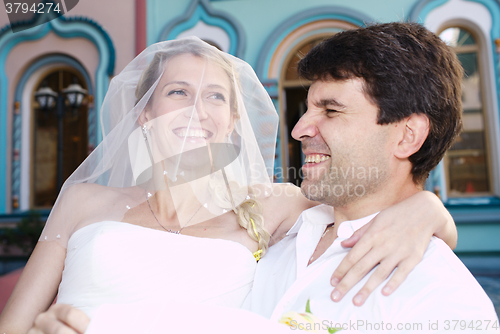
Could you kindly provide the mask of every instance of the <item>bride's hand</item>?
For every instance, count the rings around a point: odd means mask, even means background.
[[[420,261],[426,249],[433,234],[442,239],[453,249],[456,245],[457,239],[456,227],[451,216],[437,196],[427,191],[422,191],[399,203],[382,211],[368,224],[359,230],[350,238],[341,243],[343,247],[353,247],[346,256],[333,274],[331,284],[336,287],[332,293],[332,300],[338,301],[373,268],[378,265],[364,286],[353,298],[353,303],[358,306],[362,305],[373,290],[383,282],[394,270],[394,274],[381,291],[385,296],[389,295],[405,280],[407,276]]]
[[[47,311],[42,313],[37,316],[34,322],[34,327],[29,330],[27,334],[83,334],[88,326],[90,320],[85,313],[71,306],[63,304],[54,304]]]

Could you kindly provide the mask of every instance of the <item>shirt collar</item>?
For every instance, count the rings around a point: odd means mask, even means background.
[[[311,224],[318,225],[327,225],[333,222],[334,216],[333,211],[333,207],[328,205],[322,204],[303,211],[292,228],[288,231],[286,235],[291,236],[296,235],[299,231],[304,221],[306,221]]]
[[[372,220],[378,213],[378,212],[356,220],[349,221],[345,221],[338,226],[337,234],[338,238],[345,239],[350,238],[354,233],[356,231],[361,228]]]
[[[304,222],[314,225],[322,225],[326,226],[334,221],[334,210],[332,206],[322,204],[303,211],[291,229],[287,232],[286,236],[293,236],[297,234]],[[339,238],[346,239],[351,237],[354,232],[361,228],[372,220],[379,212],[375,213],[357,220],[345,221],[338,227],[337,234]]]

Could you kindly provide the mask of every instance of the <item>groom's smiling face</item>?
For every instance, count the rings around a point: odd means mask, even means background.
[[[302,142],[303,151],[306,157],[303,172],[304,177],[301,188],[304,193],[309,199],[322,202],[338,207],[344,206],[359,197],[375,192],[388,175],[388,165],[390,154],[389,143],[391,138],[390,133],[393,126],[377,124],[377,120],[379,108],[366,95],[364,91],[364,80],[360,78],[352,78],[345,80],[318,80],[313,82],[308,92],[307,111],[298,122],[291,133],[294,138]]]

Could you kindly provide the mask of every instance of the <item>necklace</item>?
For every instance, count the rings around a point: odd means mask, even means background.
[[[330,231],[330,227],[333,227],[334,225],[334,223],[329,223],[331,224],[328,224],[321,238],[322,238]]]
[[[154,213],[152,209],[149,200],[147,192],[146,194],[146,198],[148,206],[153,216],[159,225],[166,231],[170,233],[176,234],[180,234],[183,229],[185,228],[198,212],[201,208],[204,205],[200,205],[200,206],[186,223],[185,225],[180,228],[180,230],[174,231],[176,230],[167,229],[161,224]]]
[[[330,231],[330,227],[333,227],[334,225],[334,223],[329,223],[331,224],[328,224],[325,230],[320,239],[320,240]],[[308,265],[311,264],[314,259],[314,255],[315,251],[311,257],[310,257]],[[319,245],[319,242],[318,243]]]

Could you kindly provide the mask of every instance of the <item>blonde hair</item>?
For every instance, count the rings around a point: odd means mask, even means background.
[[[262,252],[261,256],[264,256],[267,251],[270,238],[270,233],[265,229],[264,225],[264,221],[260,201],[254,198],[250,198],[244,202],[239,205],[236,212],[238,220],[239,225],[246,229],[250,237],[254,240],[258,242],[259,248]],[[252,224],[252,220],[255,227],[255,232]]]
[[[262,250],[262,257],[267,251],[270,238],[270,233],[265,229],[261,203],[257,200],[251,187],[241,187],[236,181],[230,181],[227,186],[221,176],[211,176],[208,187],[211,195],[214,200],[215,204],[224,209],[233,210],[237,217],[237,220],[240,226],[246,229],[249,236],[258,243],[259,250]],[[237,207],[233,207],[233,203],[240,203]]]

